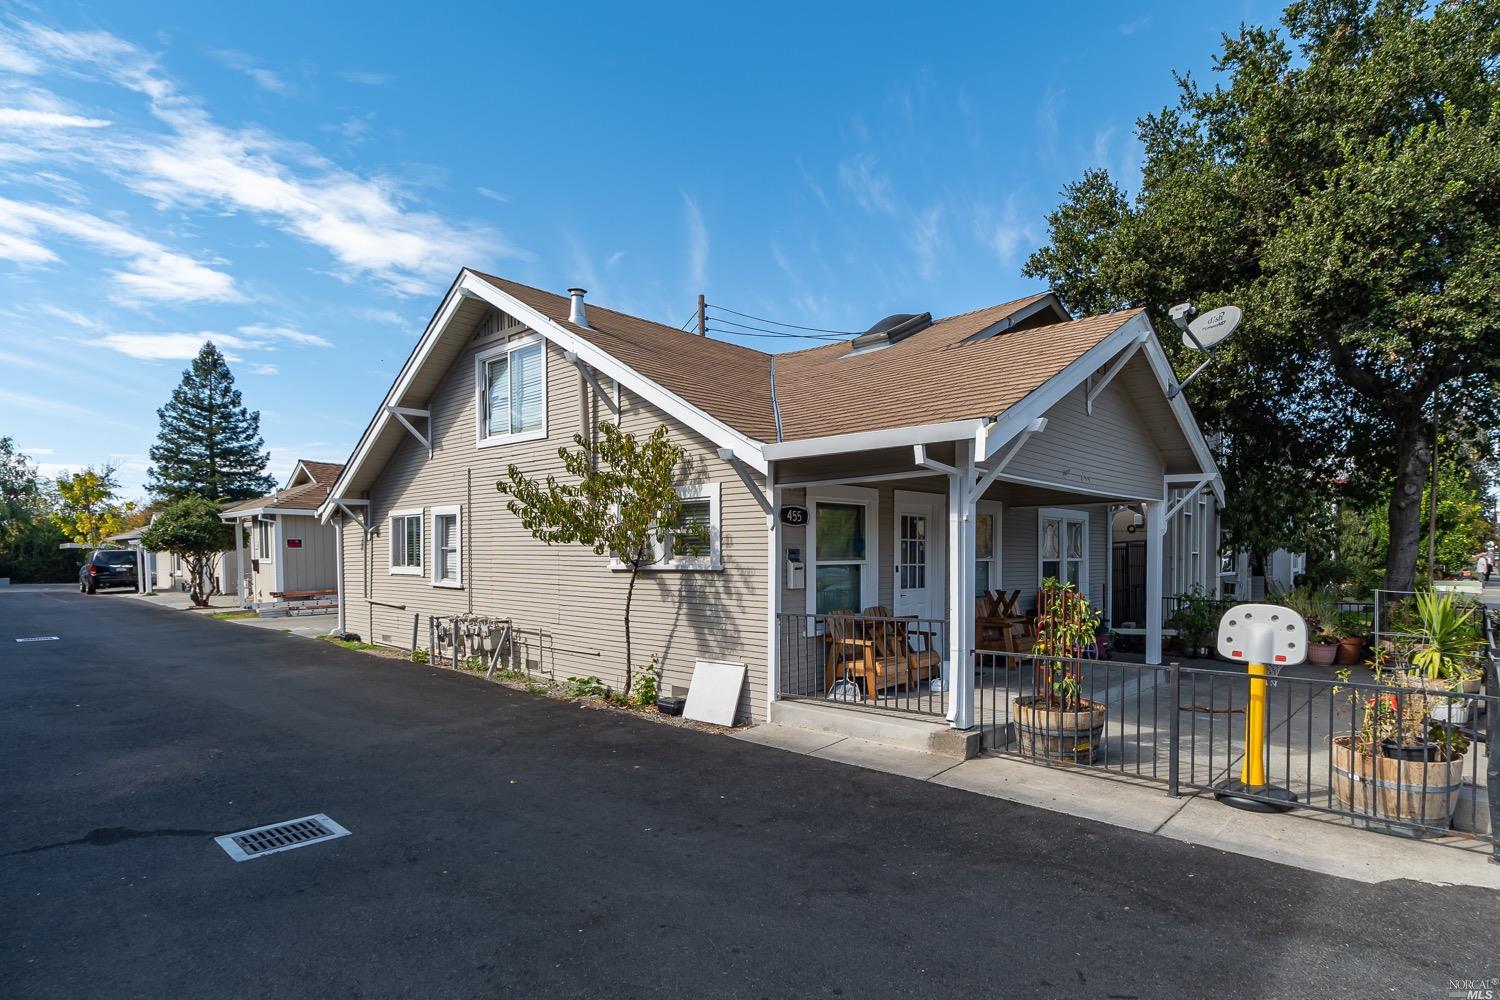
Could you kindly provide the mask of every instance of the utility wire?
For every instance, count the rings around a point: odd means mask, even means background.
[[[839,336],[820,334],[793,333],[781,330],[773,330],[739,322],[721,317],[713,317],[714,323],[727,324],[746,330],[758,331],[767,335],[794,337],[800,339],[812,339],[833,341],[848,339],[844,336]]]
[[[781,332],[751,332],[744,330],[733,330],[721,327],[707,326],[707,333],[715,333],[725,336],[806,340],[810,339],[831,342],[839,341],[844,338],[820,337],[810,337],[806,335]]]
[[[748,319],[773,325],[814,332],[818,333],[835,334],[843,337],[858,336],[860,331],[843,331],[798,325],[751,315],[711,303],[707,303],[708,308],[715,309]]]

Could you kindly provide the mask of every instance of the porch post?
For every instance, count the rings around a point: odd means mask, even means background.
[[[1158,666],[1162,661],[1163,574],[1163,550],[1166,527],[1165,518],[1166,500],[1144,503],[1146,517],[1146,618],[1145,663]]]
[[[767,718],[769,719],[772,705],[779,697],[780,667],[779,621],[778,615],[783,585],[782,539],[779,512],[779,490],[775,484],[775,464],[768,461],[765,479],[766,493],[772,509],[767,515],[768,533],[768,574],[767,681]]]
[[[246,604],[246,579],[247,567],[244,546],[243,533],[243,520],[237,515],[233,522],[236,560],[236,592],[241,608]]]
[[[342,510],[334,513],[335,538],[337,617],[334,635],[343,636],[346,632],[346,590],[344,578],[344,546],[342,529],[344,517]]]
[[[974,443],[971,439],[955,443],[955,463],[958,473],[949,475],[948,506],[949,521],[948,570],[948,615],[949,649],[946,689],[949,693],[948,720],[952,728],[963,730],[973,728],[975,694],[974,667],[971,658],[975,606],[973,572],[976,545],[975,498],[972,493],[975,480]]]

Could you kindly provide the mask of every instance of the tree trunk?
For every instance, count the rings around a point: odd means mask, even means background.
[[[1422,535],[1421,521],[1423,493],[1428,477],[1431,457],[1425,421],[1419,413],[1409,413],[1399,419],[1397,429],[1397,457],[1394,482],[1388,509],[1389,540],[1382,588],[1395,591],[1411,591],[1415,581],[1417,557]]]
[[[632,572],[627,591],[627,596],[624,612],[624,633],[626,652],[625,676],[623,696],[628,700],[631,691],[632,681],[632,653],[630,617],[633,593],[640,571],[639,563],[632,566]]]

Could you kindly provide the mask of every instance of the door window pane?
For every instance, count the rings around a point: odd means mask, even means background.
[[[818,566],[816,572],[816,613],[823,614],[840,610],[859,611],[861,603],[861,575],[863,567],[859,565],[834,565],[830,566]]]
[[[856,504],[818,503],[816,513],[816,559],[820,561],[827,560],[863,560],[865,556],[865,507]]]
[[[899,546],[899,585],[902,590],[921,589],[926,587],[925,575],[927,552],[927,516],[904,513],[901,517],[901,534]]]

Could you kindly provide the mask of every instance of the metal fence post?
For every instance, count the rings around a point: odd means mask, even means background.
[[[1179,662],[1173,661],[1168,665],[1170,678],[1169,733],[1169,757],[1168,794],[1172,797],[1180,797],[1179,776],[1180,753],[1179,748],[1181,701],[1180,697],[1181,681],[1181,668]]]
[[[1485,681],[1486,693],[1491,697],[1484,702],[1487,727],[1487,787],[1490,822],[1491,864],[1500,864],[1500,751],[1500,711],[1500,673],[1500,648],[1497,644],[1495,616],[1487,608],[1484,612],[1487,650],[1488,669]]]

